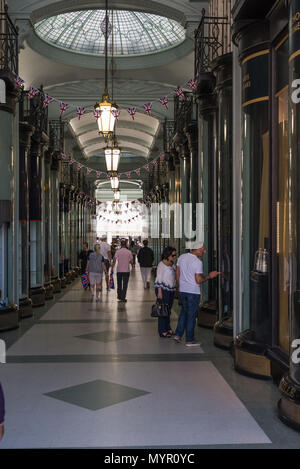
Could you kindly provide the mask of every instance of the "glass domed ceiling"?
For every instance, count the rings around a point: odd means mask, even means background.
[[[109,11],[109,54],[112,50],[112,41],[114,56],[143,55],[154,53],[171,48],[183,42],[185,38],[185,29],[177,22],[171,19],[148,13],[122,10]],[[38,36],[52,45],[75,52],[96,55],[104,55],[105,37],[105,10],[82,10],[59,15],[47,18],[35,24],[35,30]],[[113,28],[113,34],[110,33]]]

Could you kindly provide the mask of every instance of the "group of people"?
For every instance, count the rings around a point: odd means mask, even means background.
[[[180,344],[185,333],[186,338],[186,347],[201,346],[194,338],[195,321],[200,303],[201,293],[201,284],[220,275],[220,272],[212,271],[207,276],[203,275],[203,267],[202,258],[206,251],[204,243],[195,242],[190,252],[180,256],[176,264],[177,253],[175,248],[169,246],[164,249],[161,261],[158,265],[154,285],[158,303],[167,304],[171,310],[173,305],[176,288],[178,288],[182,307],[175,332],[170,327],[170,317],[164,317],[158,318],[158,333],[161,338],[172,338]],[[100,301],[100,294],[102,290],[102,283],[103,271],[105,275],[107,290],[109,290],[109,271],[113,272],[117,262],[117,297],[119,302],[127,302],[126,296],[130,274],[130,265],[135,266],[135,256],[137,256],[145,290],[150,288],[151,273],[154,261],[154,252],[148,245],[148,240],[143,240],[143,247],[138,249],[134,242],[128,249],[126,240],[121,240],[121,245],[112,258],[111,248],[104,235],[100,243],[95,243],[94,252],[89,250],[86,242],[80,256],[82,264],[82,273],[88,272],[91,292],[91,300],[96,294],[96,302]]]
[[[140,248],[132,241],[129,250],[127,247],[127,240],[123,239],[119,248],[112,257],[111,247],[107,242],[107,237],[103,235],[101,242],[97,242],[94,247],[94,251],[89,250],[87,243],[84,243],[83,248],[79,256],[81,263],[81,274],[88,273],[89,283],[91,294],[91,301],[96,297],[96,302],[100,302],[100,296],[102,289],[103,272],[106,280],[106,287],[109,292],[109,271],[113,272],[117,262],[117,297],[119,302],[127,302],[126,296],[130,274],[130,266],[135,267],[135,258],[137,255],[141,270],[145,289],[150,287],[150,280],[152,267],[154,260],[153,250],[148,247],[148,240],[144,240],[142,249]]]
[[[200,346],[201,344],[195,341],[194,335],[195,325],[195,320],[197,316],[201,294],[201,284],[222,274],[216,271],[212,271],[206,276],[203,275],[203,264],[201,259],[206,252],[206,248],[204,243],[195,242],[191,251],[180,256],[175,267],[175,261],[177,254],[175,248],[169,247],[165,248],[162,255],[162,261],[158,264],[155,282],[155,289],[157,301],[168,305],[171,310],[177,285],[182,306],[175,332],[171,329],[170,322],[170,317],[162,317],[158,318],[158,330],[160,337],[165,338],[173,337],[176,342],[181,343],[185,333],[186,341],[185,345],[189,347]]]

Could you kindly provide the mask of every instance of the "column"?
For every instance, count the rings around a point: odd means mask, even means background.
[[[30,172],[29,195],[30,236],[30,295],[34,307],[45,305],[44,271],[44,257],[43,234],[42,191],[43,173],[42,148],[43,142],[40,134],[36,132],[31,139],[30,158]]]
[[[190,249],[189,226],[190,217],[186,215],[185,204],[190,204],[190,155],[188,146],[188,142],[186,137],[184,133],[178,134],[174,137],[175,144],[180,158],[180,179],[181,189],[180,200],[182,211],[182,241],[181,250],[183,254],[188,249]]]
[[[198,161],[198,131],[197,124],[193,123],[188,126],[185,130],[185,134],[187,138],[188,143],[188,147],[190,155],[190,185],[189,189],[190,197],[190,201],[192,208],[192,230],[195,231],[196,229],[196,206],[199,201],[199,194],[198,187],[199,181],[198,174],[199,176]],[[203,239],[198,241],[204,241]]]
[[[4,80],[6,85],[6,104],[0,104],[0,120],[1,124],[0,151],[0,175],[1,179],[0,190],[0,280],[1,300],[8,300],[8,306],[0,308],[0,331],[12,329],[18,327],[19,313],[17,304],[19,299],[17,289],[18,259],[16,259],[18,246],[18,220],[15,219],[18,214],[18,176],[15,172],[20,170],[16,164],[18,143],[16,139],[15,124],[18,117],[16,113],[16,104],[18,97],[18,93],[14,86],[14,82],[11,74],[0,71],[0,78]]]
[[[59,182],[58,178],[59,162],[59,154],[55,153],[52,155],[51,164],[50,178],[51,182],[51,226],[51,250],[52,254],[51,263],[51,283],[53,286],[53,293],[59,293],[61,290],[61,281],[59,275],[59,245],[60,241],[59,236]]]
[[[24,122],[20,122],[19,158],[19,226],[19,245],[18,252],[20,257],[19,264],[19,274],[18,278],[19,282],[19,298],[20,318],[32,317],[32,301],[29,297],[30,293],[29,290],[30,285],[29,278],[30,267],[29,256],[29,182],[29,160],[30,140],[34,130],[32,126]]]
[[[59,276],[61,280],[61,288],[66,288],[66,284],[65,267],[64,263],[65,255],[65,218],[64,214],[65,198],[65,188],[63,183],[60,183],[59,190]]]
[[[242,300],[241,323],[242,332],[234,339],[234,361],[236,370],[256,377],[271,378],[271,363],[267,353],[272,344],[272,312],[270,302],[271,295],[270,284],[270,265],[271,243],[270,216],[271,212],[270,189],[271,185],[270,176],[270,88],[270,49],[269,24],[268,20],[250,21],[248,27],[242,27],[239,22],[234,24],[234,39],[238,43],[239,51],[239,59],[242,71],[242,150],[241,154],[242,164],[242,196],[241,200],[242,220]]]
[[[199,163],[198,170],[198,178],[199,202],[204,203],[204,241],[207,252],[203,259],[203,264],[204,272],[209,272],[217,269],[217,249],[218,245],[217,230],[217,153],[218,131],[218,112],[217,101],[215,91],[215,76],[211,73],[201,73],[197,92],[198,114],[198,159]],[[202,290],[202,297],[198,317],[198,325],[207,328],[213,328],[217,320],[218,292],[218,279],[204,283],[201,288]]]
[[[51,279],[52,257],[53,256],[52,249],[52,226],[51,187],[51,168],[52,152],[48,150],[44,152],[44,173],[43,196],[43,211],[44,255],[44,278],[45,296],[46,300],[53,299],[54,295],[54,288],[51,283]]]
[[[233,231],[232,222],[232,208],[233,204],[232,191],[232,78],[232,53],[219,57],[213,64],[213,68],[216,78],[216,88],[218,104],[218,137],[217,160],[217,205],[218,223],[217,221],[218,240],[217,269],[224,274],[218,278],[218,321],[214,327],[214,344],[222,348],[229,349],[233,340],[233,317],[232,313],[233,303],[233,290],[232,273],[233,269],[232,256],[232,247],[233,249],[232,236]]]
[[[292,296],[290,300],[290,366],[289,373],[282,378],[280,385],[281,398],[278,407],[280,418],[286,423],[299,431],[300,429],[300,363],[299,356],[300,334],[300,248],[299,244],[300,230],[300,187],[299,183],[300,171],[299,151],[300,135],[300,105],[298,97],[299,93],[300,65],[300,0],[291,0],[289,7],[290,12],[289,59],[289,90],[290,95],[289,124],[289,199],[290,211],[289,215],[290,219],[289,235],[290,279],[290,288]]]
[[[72,279],[70,263],[71,259],[70,258],[70,205],[70,186],[66,186],[64,192],[64,248],[65,246],[64,253],[64,272],[66,279],[66,283],[69,284],[72,282]]]

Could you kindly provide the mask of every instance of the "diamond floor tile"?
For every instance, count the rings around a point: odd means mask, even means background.
[[[79,385],[61,389],[45,394],[46,396],[66,402],[70,404],[94,411],[139,397],[150,393],[149,392],[102,380],[97,380],[92,382],[84,383]]]
[[[94,341],[105,342],[112,342],[135,337],[137,336],[133,334],[124,333],[116,331],[100,331],[102,332],[86,334],[78,336],[76,336],[76,338],[85,339]]]

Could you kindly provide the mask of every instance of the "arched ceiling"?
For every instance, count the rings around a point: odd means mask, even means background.
[[[126,109],[121,109],[119,121],[116,124],[116,134],[119,146],[125,151],[144,158],[148,158],[155,141],[155,138],[158,132],[160,124],[159,120],[137,111],[134,122]],[[103,138],[100,137],[97,128],[97,126],[93,112],[87,112],[80,120],[76,117],[70,120],[70,126],[85,156],[89,158],[102,155],[106,144]],[[144,129],[142,132],[140,128]]]
[[[183,43],[170,50],[148,56],[147,60],[143,57],[124,57],[114,62],[114,97],[118,105],[122,110],[117,129],[118,140],[125,155],[121,162],[122,170],[129,171],[143,165],[147,157],[152,157],[162,151],[161,139],[161,125],[165,119],[173,119],[172,91],[179,86],[184,86],[188,79],[194,78],[194,51],[193,34],[200,21],[202,9],[207,7],[207,1],[173,0],[109,0],[109,8],[139,11],[164,16],[179,22],[185,28],[187,38]],[[70,127],[84,157],[89,159],[89,165],[103,170],[104,163],[103,152],[103,141],[97,133],[97,126],[92,111],[95,102],[100,100],[104,90],[104,65],[103,58],[92,57],[66,51],[61,51],[38,38],[34,32],[33,24],[47,17],[81,9],[104,8],[105,0],[83,0],[7,0],[10,16],[19,29],[19,43],[21,48],[19,58],[19,74],[26,82],[26,90],[31,85],[38,87],[42,85],[49,95],[71,105],[62,118],[70,122]],[[59,116],[59,103],[52,103],[49,107],[49,117],[56,120]],[[79,122],[76,113],[76,105],[88,108],[87,113]],[[152,118],[144,113],[143,104],[153,101]],[[159,97],[169,95],[169,108],[168,112],[158,101]],[[132,120],[126,109],[136,105],[137,113],[135,121]],[[147,174],[141,174],[141,179],[147,178]]]

